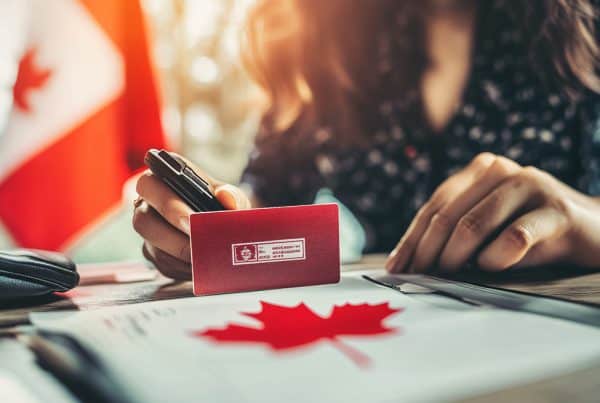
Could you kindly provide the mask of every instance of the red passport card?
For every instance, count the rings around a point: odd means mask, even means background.
[[[333,283],[340,280],[340,259],[338,209],[336,204],[314,205],[196,213],[190,216],[192,259],[193,287],[194,295],[203,295]]]

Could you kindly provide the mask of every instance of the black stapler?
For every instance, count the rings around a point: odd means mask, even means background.
[[[34,250],[21,249],[10,251],[0,251],[0,300],[12,300],[40,296],[58,291],[63,292],[73,288],[78,284],[79,278],[75,263],[65,256],[59,253]]]

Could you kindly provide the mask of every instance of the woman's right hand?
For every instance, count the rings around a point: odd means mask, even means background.
[[[189,215],[193,213],[192,209],[184,202],[166,185],[148,170],[138,178],[136,189],[139,196],[135,203],[132,223],[135,230],[144,238],[143,253],[148,260],[152,262],[161,273],[168,277],[179,280],[191,280],[191,259]],[[226,209],[245,209],[250,208],[250,202],[247,196],[237,187],[214,180],[201,172],[191,164],[189,164],[197,173],[209,183],[213,192],[217,198]]]

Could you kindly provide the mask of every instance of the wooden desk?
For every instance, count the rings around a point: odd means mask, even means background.
[[[521,272],[489,274],[475,273],[461,274],[451,277],[455,279],[482,284],[490,286],[558,298],[600,306],[600,272],[591,272],[586,270],[563,268],[558,267],[537,270],[533,269]]]

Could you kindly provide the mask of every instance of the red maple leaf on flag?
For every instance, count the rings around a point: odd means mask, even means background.
[[[262,322],[262,327],[258,328],[235,324],[229,324],[224,328],[213,328],[202,331],[193,332],[192,336],[208,338],[219,343],[264,343],[276,351],[293,349],[315,343],[321,340],[328,340],[339,350],[347,356],[360,367],[367,367],[370,363],[370,358],[361,352],[345,344],[340,340],[338,336],[369,336],[395,333],[398,329],[384,327],[382,321],[389,316],[403,310],[402,308],[394,309],[389,307],[389,303],[384,303],[373,305],[366,304],[335,306],[328,317],[322,317],[316,314],[303,303],[293,307],[281,306],[261,301],[261,311],[257,313],[241,313]]]
[[[27,51],[20,62],[18,72],[17,79],[13,88],[13,97],[16,107],[25,112],[31,112],[31,107],[28,98],[29,93],[36,89],[42,88],[46,83],[52,73],[50,69],[40,69],[35,62],[36,50],[32,48]]]

